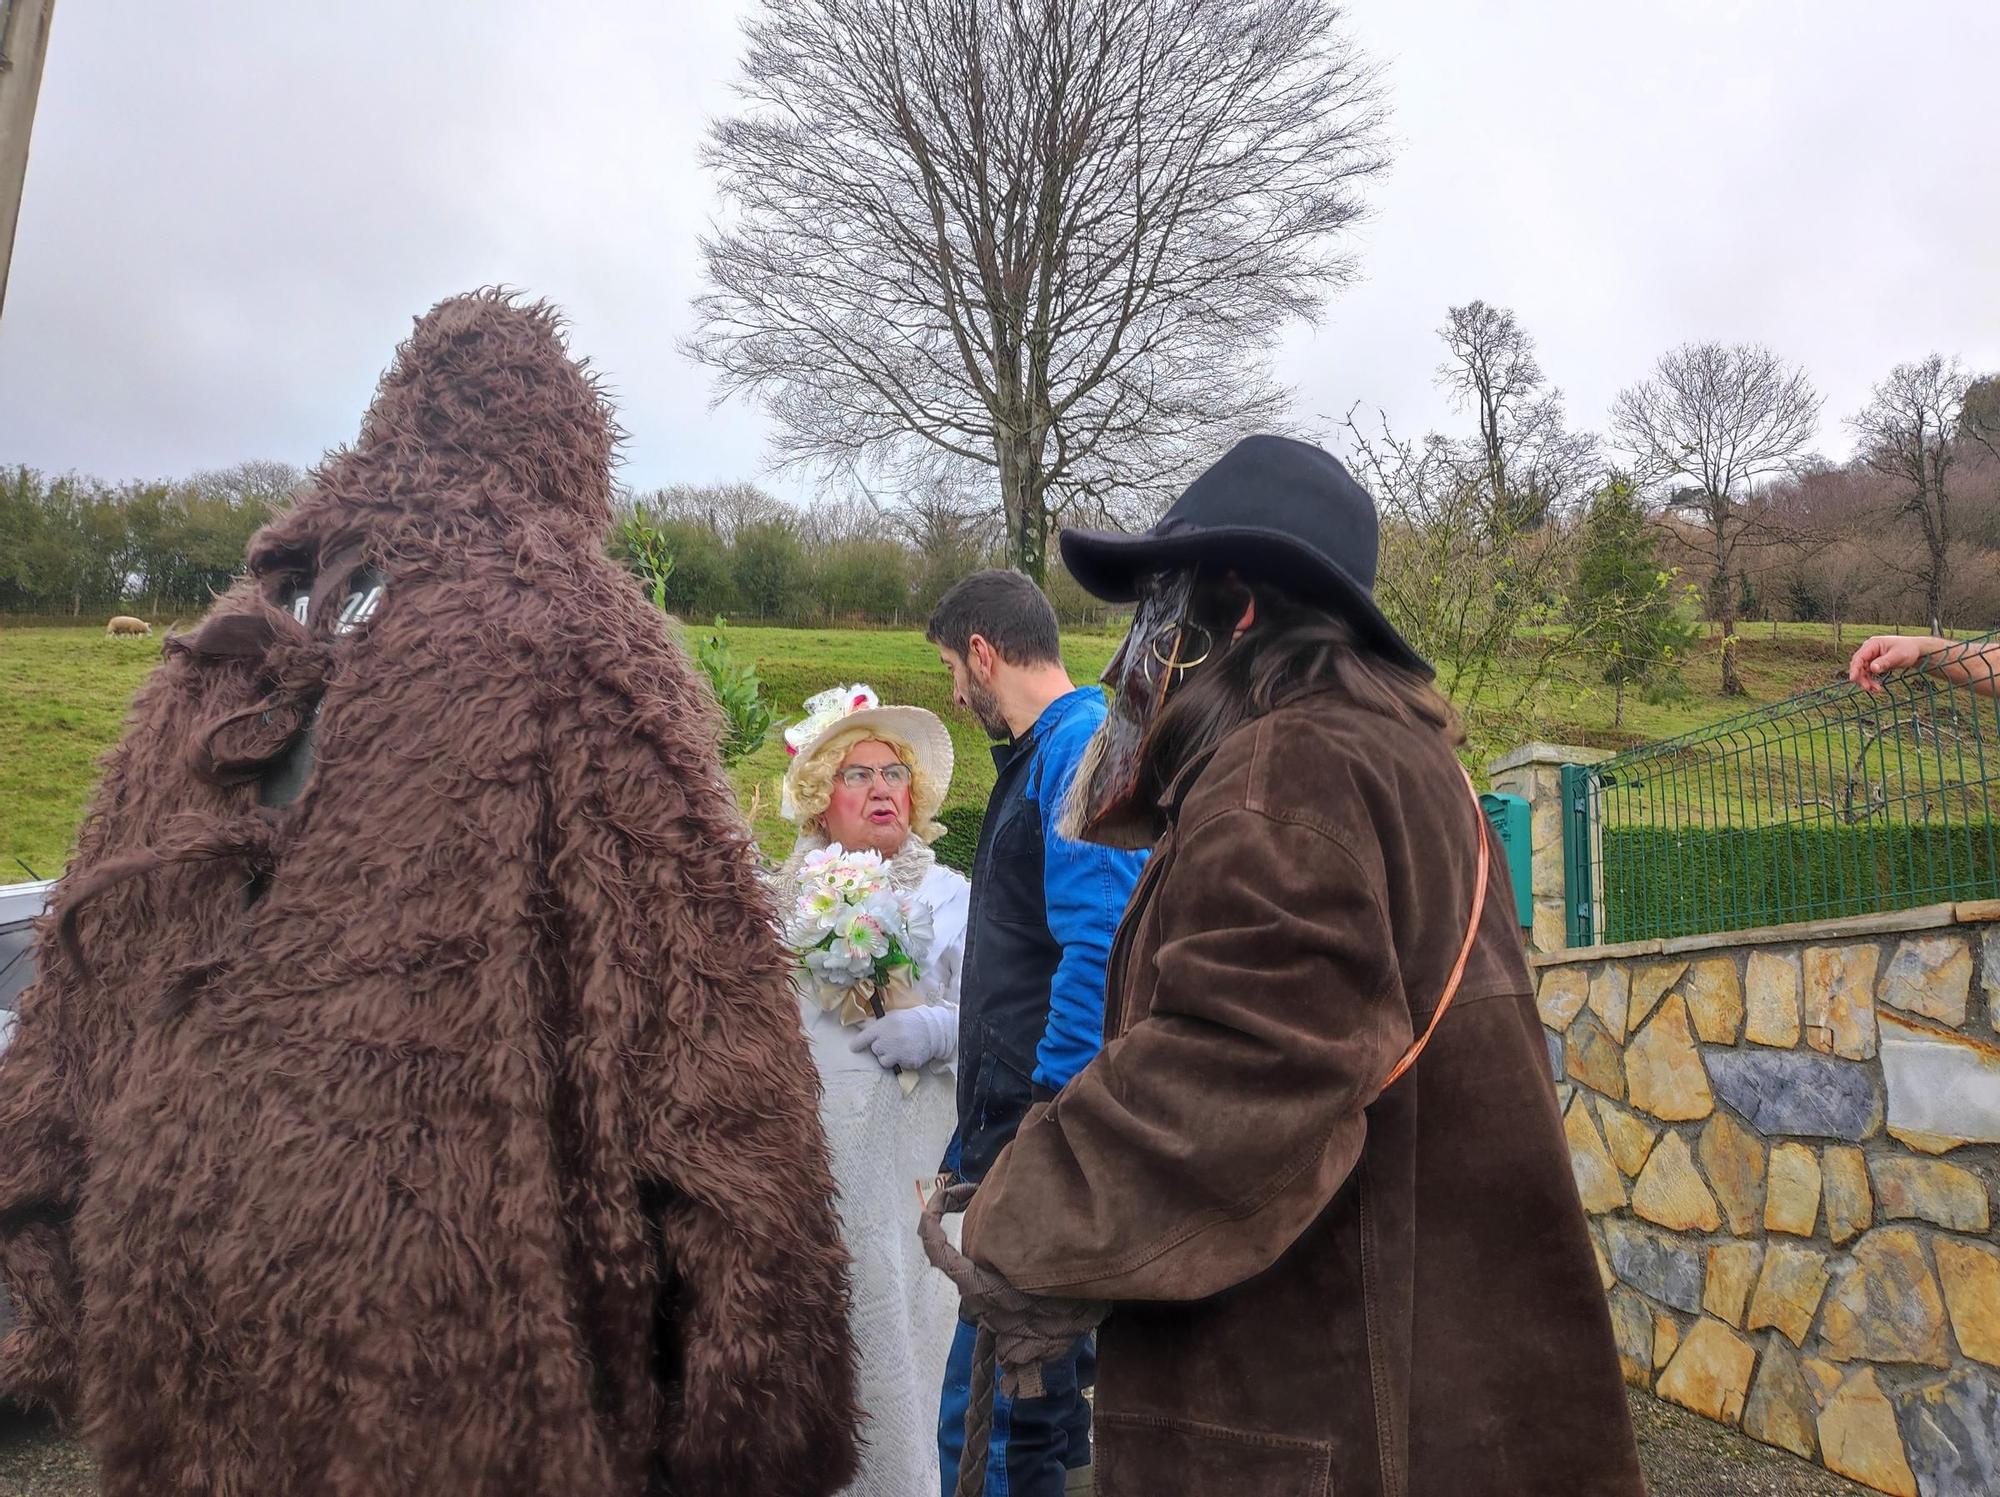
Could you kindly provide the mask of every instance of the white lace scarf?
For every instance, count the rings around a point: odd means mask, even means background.
[[[895,856],[887,861],[890,884],[899,891],[910,892],[917,890],[937,862],[933,848],[912,834]],[[800,833],[790,854],[775,876],[778,887],[788,896],[796,893],[800,885],[804,859],[811,854],[831,845],[822,832],[810,831]]]

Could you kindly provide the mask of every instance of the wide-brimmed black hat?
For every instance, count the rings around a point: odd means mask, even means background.
[[[1233,569],[1247,579],[1277,581],[1303,602],[1316,603],[1350,622],[1363,641],[1394,663],[1429,677],[1433,669],[1386,619],[1372,596],[1380,548],[1375,502],[1338,460],[1314,445],[1280,436],[1256,435],[1241,440],[1186,488],[1164,517],[1147,532],[1131,533],[1065,529],[1060,536],[1061,555],[1069,572],[1087,592],[1110,603],[1134,602],[1147,576],[1196,566]]]

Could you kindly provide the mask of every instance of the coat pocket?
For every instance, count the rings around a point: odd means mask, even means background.
[[[1099,1413],[1095,1422],[1094,1480],[1097,1497],[1298,1497],[1331,1497],[1331,1443],[1234,1429],[1169,1417]]]

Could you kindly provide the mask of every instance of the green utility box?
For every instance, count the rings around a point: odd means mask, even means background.
[[[1531,820],[1529,802],[1522,797],[1510,794],[1487,793],[1480,796],[1481,805],[1505,854],[1516,905],[1518,923],[1525,928],[1533,925],[1532,885]]]

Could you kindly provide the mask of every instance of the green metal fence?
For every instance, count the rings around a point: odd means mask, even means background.
[[[1691,935],[2000,896],[2000,703],[1995,697],[2000,635],[1989,635],[1932,658],[1920,669],[1884,677],[1880,693],[1840,683],[1684,736],[1633,750],[1599,764],[1566,768],[1562,781],[1569,944],[1576,946]]]

